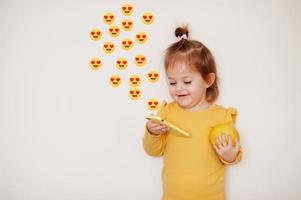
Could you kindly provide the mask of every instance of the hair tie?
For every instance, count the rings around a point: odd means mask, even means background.
[[[178,41],[182,41],[180,40],[185,39],[187,40],[188,38],[186,34],[184,34],[181,36],[176,37],[178,38]]]

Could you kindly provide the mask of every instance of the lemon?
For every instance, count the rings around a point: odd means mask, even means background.
[[[232,123],[228,123],[226,124],[220,124],[216,126],[213,127],[210,132],[209,139],[212,144],[215,144],[215,137],[217,136],[221,137],[223,133],[227,136],[230,135],[232,140],[233,146],[235,146],[236,140],[237,138],[239,141],[239,135],[237,131]]]

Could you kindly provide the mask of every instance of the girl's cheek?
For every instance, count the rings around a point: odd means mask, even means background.
[[[175,91],[173,87],[169,86],[169,92],[172,97],[175,93]]]

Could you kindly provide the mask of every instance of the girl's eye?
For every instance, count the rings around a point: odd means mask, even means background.
[[[168,84],[172,85],[175,85],[177,83],[172,82]]]
[[[184,84],[191,84],[191,81],[184,81]]]

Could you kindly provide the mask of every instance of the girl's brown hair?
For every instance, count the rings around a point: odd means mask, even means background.
[[[215,61],[211,52],[205,45],[198,41],[188,39],[188,31],[187,27],[178,27],[175,31],[175,36],[180,40],[172,44],[166,49],[165,58],[164,60],[165,70],[166,71],[171,68],[177,64],[184,64],[184,65],[192,68],[192,70],[197,70],[202,76],[205,81],[207,80],[210,73],[214,73],[216,78],[212,84],[206,91],[206,99],[208,102],[212,102],[216,100],[219,94],[219,90],[217,82],[217,74]]]

